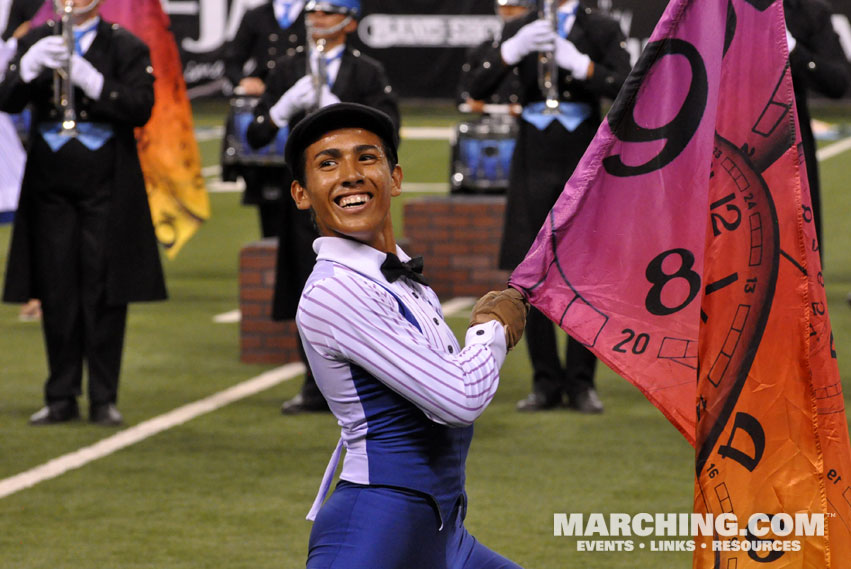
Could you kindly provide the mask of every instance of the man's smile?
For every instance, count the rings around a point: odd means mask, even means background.
[[[366,203],[372,199],[372,195],[365,192],[355,194],[351,194],[338,197],[334,200],[337,205],[344,209],[358,208],[358,207],[366,205]]]

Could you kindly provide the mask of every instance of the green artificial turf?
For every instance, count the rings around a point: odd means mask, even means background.
[[[0,565],[3,569],[184,568],[272,569],[304,567],[310,523],[304,520],[339,432],[330,415],[280,416],[279,404],[297,391],[302,378],[297,378],[198,418],[77,469],[0,500]],[[553,513],[690,512],[693,499],[693,451],[682,437],[636,389],[602,365],[598,368],[598,386],[607,411],[601,416],[582,416],[563,410],[534,414],[517,414],[513,404],[529,392],[531,372],[523,343],[506,359],[499,393],[478,422],[468,463],[469,529],[481,541],[528,568],[649,569],[690,568],[690,553],[630,552],[579,552],[574,538],[553,537]],[[212,316],[237,308],[237,259],[241,246],[260,237],[256,211],[240,205],[238,193],[211,194],[212,216],[174,261],[164,260],[170,296],[167,302],[131,306],[119,404],[130,426],[235,385],[271,368],[239,363],[237,324],[213,324]],[[39,324],[18,322],[18,306],[0,306],[0,481],[117,432],[81,423],[55,427],[29,428],[26,418],[40,406],[46,367]],[[844,297],[851,291],[851,192],[847,190],[848,153],[822,164],[827,290],[841,373],[851,374],[851,312]],[[448,169],[448,146],[442,141],[406,141],[401,148],[407,182],[445,182]],[[433,116],[423,109],[406,114],[406,125],[451,126],[453,114],[441,106]],[[208,103],[197,106],[196,126],[221,125],[223,105]],[[217,164],[218,140],[200,144],[205,167]],[[10,227],[0,225],[0,265],[4,268]],[[462,336],[467,317],[462,315],[448,319],[456,333]],[[392,212],[401,236],[402,194]]]

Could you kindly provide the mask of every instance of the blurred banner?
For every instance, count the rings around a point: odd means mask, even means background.
[[[843,398],[829,319],[795,110],[781,0],[672,0],[638,63],[522,264],[512,273],[511,284],[527,292],[530,301],[640,389],[696,447],[695,513],[736,516],[739,530],[696,539],[694,568],[840,568],[851,560],[851,455]],[[812,529],[797,527],[796,514],[817,515]],[[798,549],[771,548],[782,541],[797,540]],[[747,526],[758,513],[763,522]],[[783,534],[790,518],[796,526]]]
[[[352,44],[384,63],[396,91],[405,97],[453,98],[465,51],[488,38],[501,27],[494,13],[494,0],[362,0],[363,14],[358,32],[352,38]],[[233,37],[245,10],[268,0],[162,0],[163,7],[171,19],[184,67],[184,76],[192,97],[222,94],[224,69],[222,59],[224,43]],[[628,41],[628,48],[634,63],[667,4],[666,0],[582,0],[583,4],[609,12],[619,21]],[[838,12],[833,22],[847,55],[851,56],[851,0],[832,0],[831,5]]]
[[[136,130],[136,139],[157,238],[164,247],[169,258],[174,258],[182,247],[210,215],[209,201],[201,169],[200,153],[195,138],[191,108],[181,70],[181,64],[176,44],[170,30],[168,17],[163,11],[160,0],[102,0],[100,13],[103,19],[121,25],[143,40],[149,47],[155,74],[155,102],[151,118],[145,126]],[[53,17],[52,0],[48,0],[34,19],[36,23]]]

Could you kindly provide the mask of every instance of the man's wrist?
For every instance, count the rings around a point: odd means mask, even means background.
[[[507,351],[505,328],[498,320],[488,320],[486,322],[472,326],[467,330],[465,338],[465,346],[468,347],[477,344],[483,345],[489,348],[495,359],[498,368],[502,366],[508,350]]]

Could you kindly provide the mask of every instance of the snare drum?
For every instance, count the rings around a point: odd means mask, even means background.
[[[451,158],[450,191],[460,193],[493,192],[503,192],[508,188],[510,166],[517,135],[517,126],[516,117],[507,116],[486,116],[477,121],[459,123],[455,131],[455,140],[452,146]]]
[[[248,127],[254,119],[253,111],[259,99],[255,97],[235,97],[230,100],[230,109],[225,128],[225,134],[222,144],[221,162],[222,170],[222,179],[228,181],[234,181],[236,177],[233,166],[284,166],[284,148],[289,132],[288,127],[279,129],[276,138],[266,146],[258,149],[251,148],[246,135]]]

